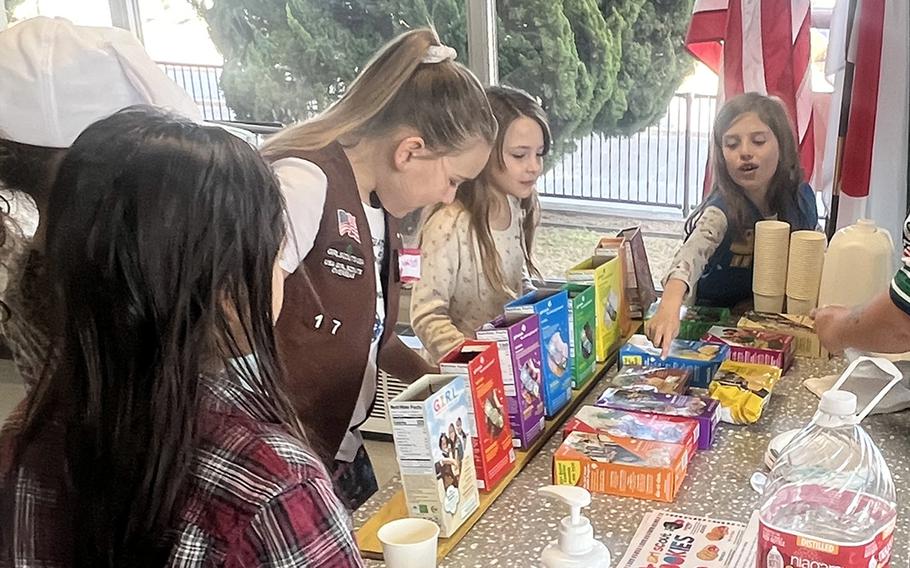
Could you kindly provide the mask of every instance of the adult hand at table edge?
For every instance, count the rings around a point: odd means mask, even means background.
[[[845,331],[849,325],[849,319],[853,310],[846,307],[837,305],[832,305],[814,309],[810,314],[814,321],[815,332],[824,348],[832,355],[840,355],[847,346],[845,339]]]

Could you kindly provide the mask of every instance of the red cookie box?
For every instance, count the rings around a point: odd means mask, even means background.
[[[466,340],[462,345],[454,349],[439,361],[440,373],[466,375],[468,380],[469,414],[466,429],[471,436],[478,488],[483,491],[491,491],[514,466],[516,457],[512,444],[512,432],[509,422],[497,343],[493,342]]]
[[[684,446],[631,438],[581,432],[571,432],[553,455],[553,484],[582,486],[592,492],[667,502],[673,502],[686,475],[689,454]]]
[[[729,346],[729,359],[737,362],[768,365],[779,367],[784,373],[788,370],[793,361],[795,347],[794,338],[789,335],[778,333],[730,327],[713,326],[701,339],[706,342],[725,345]]]
[[[569,419],[563,427],[563,438],[575,431],[596,434],[606,434],[616,437],[625,437],[658,442],[682,445],[687,449],[688,456],[691,461],[698,446],[699,432],[698,421],[688,418],[639,413],[615,409],[590,406],[582,406],[573,418]]]

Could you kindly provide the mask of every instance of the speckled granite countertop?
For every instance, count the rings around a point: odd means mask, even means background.
[[[595,526],[595,535],[609,547],[615,563],[619,560],[645,513],[654,510],[668,510],[747,522],[760,497],[751,488],[748,480],[754,471],[761,469],[764,451],[773,435],[806,424],[817,406],[817,398],[801,385],[803,379],[839,373],[846,364],[841,360],[823,361],[798,360],[776,389],[762,418],[757,424],[745,427],[722,424],[713,450],[698,453],[690,465],[686,479],[675,504],[593,494],[592,506],[585,512]],[[504,566],[511,567],[537,567],[542,548],[557,537],[557,522],[565,514],[562,505],[537,497],[536,488],[551,483],[551,460],[562,436],[552,438],[503,493],[482,518],[439,566],[445,568]],[[863,425],[880,447],[892,471],[898,495],[899,509],[892,566],[896,568],[910,565],[910,424],[910,411],[896,414],[872,416],[864,421]],[[355,514],[355,526],[359,526],[400,488],[396,478]],[[585,402],[591,404],[607,386],[596,386]],[[367,560],[367,566],[378,567],[385,564]]]

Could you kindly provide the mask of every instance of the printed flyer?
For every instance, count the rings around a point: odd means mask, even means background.
[[[665,511],[654,511],[645,515],[626,552],[615,568],[662,568],[666,567],[681,568],[755,568],[757,526],[757,515],[753,515],[748,525],[741,522],[712,519]]]

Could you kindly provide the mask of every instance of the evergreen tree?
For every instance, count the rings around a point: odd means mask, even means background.
[[[497,0],[500,82],[524,89],[540,99],[549,115],[559,148],[593,131],[609,134],[630,132],[648,126],[662,115],[672,94],[693,64],[682,48],[693,0]],[[222,82],[227,101],[241,119],[288,122],[303,119],[335,101],[377,49],[400,32],[432,22],[445,43],[458,49],[461,61],[467,60],[464,0],[190,0],[207,21],[213,40],[226,59]]]
[[[13,16],[14,10],[25,0],[2,0],[0,3],[0,9],[5,9],[6,15],[8,21],[13,21]]]

